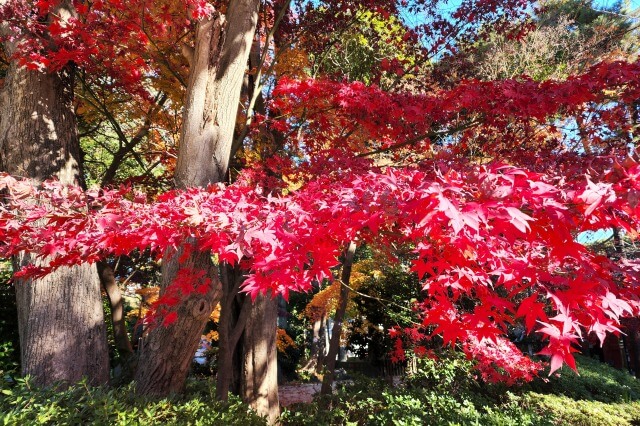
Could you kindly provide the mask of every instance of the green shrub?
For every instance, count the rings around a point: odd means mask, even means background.
[[[568,397],[548,394],[540,394],[532,392],[523,397],[524,406],[544,416],[553,418],[553,423],[560,425],[591,426],[628,426],[640,424],[640,401],[625,403],[606,403],[598,401],[576,400]]]
[[[282,425],[399,425],[484,425],[507,426],[534,425],[627,425],[640,424],[640,387],[634,377],[603,364],[582,357],[578,358],[580,376],[566,369],[550,379],[543,378],[530,385],[518,388],[481,384],[476,381],[470,363],[463,359],[454,357],[437,360],[421,360],[417,374],[398,387],[392,387],[385,381],[361,377],[351,384],[340,388],[331,396],[319,398],[311,404],[298,404],[282,412]],[[266,423],[235,397],[226,404],[215,402],[211,381],[191,380],[184,396],[162,399],[134,397],[132,385],[116,389],[92,388],[82,383],[63,391],[53,388],[35,389],[29,380],[18,379],[15,383],[3,382],[0,398],[0,425],[166,425],[260,425]]]
[[[455,396],[444,389],[422,388],[416,386],[392,388],[386,383],[378,380],[361,378],[352,385],[342,388],[333,396],[320,398],[311,404],[298,404],[283,412],[282,420],[285,425],[396,425],[400,426],[421,425],[493,425],[500,426],[547,425],[552,424],[531,409],[522,409],[520,398],[512,394],[505,395],[504,402],[489,403],[471,393],[461,393]],[[484,401],[480,404],[475,403],[475,399]]]
[[[93,388],[81,383],[64,390],[52,388],[38,389],[34,388],[28,379],[20,379],[15,386],[9,387],[4,385],[0,402],[0,424],[7,425],[76,425],[80,424],[103,425],[188,425],[200,426],[209,425],[262,425],[266,422],[236,398],[231,398],[227,405],[213,401],[213,391],[208,385],[200,383],[193,384],[183,397],[166,398],[161,400],[134,396],[132,386],[117,389]]]
[[[464,358],[461,354],[453,352],[447,352],[444,356],[437,359],[425,358],[417,360],[417,372],[406,380],[408,387],[446,391],[455,394],[463,393],[472,388],[477,388],[478,384],[474,379],[474,375],[472,371],[472,363]]]
[[[616,369],[606,364],[584,356],[576,356],[578,374],[566,367],[562,369],[547,380],[538,380],[529,385],[534,392],[559,395],[563,395],[578,400],[593,400],[607,403],[624,402],[635,400],[640,400],[640,382],[633,376],[624,371]]]
[[[527,386],[509,388],[503,385],[492,385],[478,382],[469,362],[460,357],[452,356],[434,360],[420,360],[418,373],[406,381],[404,387],[392,388],[385,382],[368,379],[360,379],[350,386],[340,390],[330,397],[320,399],[312,404],[294,406],[283,413],[283,423],[289,425],[487,425],[505,426],[538,425],[625,425],[640,424],[640,384],[633,376],[588,358],[577,357],[580,376],[567,368],[550,378],[544,376]]]

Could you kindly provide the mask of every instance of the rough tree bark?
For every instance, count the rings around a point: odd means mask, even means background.
[[[259,295],[254,302],[249,296],[238,292],[244,277],[239,269],[226,265],[223,270],[222,281],[225,288],[219,325],[219,345],[218,368],[216,392],[219,400],[227,401],[229,391],[238,395],[260,415],[266,417],[269,424],[275,424],[279,414],[279,408],[276,334],[278,311],[278,300],[268,295]]]
[[[348,303],[349,291],[349,285],[352,267],[356,246],[353,240],[349,245],[345,253],[341,275],[341,283],[343,284],[340,291],[339,304],[336,310],[329,347],[328,353],[326,357],[325,368],[321,390],[321,395],[330,395],[332,392],[332,388],[335,376],[336,359],[339,351],[340,339],[344,317]]]
[[[227,401],[229,392],[239,395],[241,388],[240,384],[242,360],[242,337],[248,317],[252,309],[251,300],[240,293],[239,289],[244,277],[239,268],[225,265],[222,270],[223,296],[221,302],[221,312],[218,326],[219,334],[218,368],[216,390],[217,398],[222,401]]]
[[[279,415],[279,408],[276,334],[277,326],[278,299],[262,296],[253,301],[246,295],[239,292],[243,279],[242,271],[237,267],[224,266],[222,277],[223,289],[222,306],[219,327],[220,333],[217,384],[217,395],[220,400],[227,400],[229,391],[238,395],[271,424],[275,423]],[[244,80],[243,93],[250,99],[248,117],[255,111],[266,114],[260,87],[259,77],[249,73]],[[257,38],[253,43],[249,58],[249,69],[260,69],[260,44]],[[235,138],[231,153],[232,157],[241,146],[248,133],[248,122]],[[283,14],[288,6],[288,1],[283,9],[279,15]],[[283,137],[277,133],[274,137]]]
[[[186,96],[181,137],[175,176],[176,188],[201,187],[224,180],[227,174],[241,89],[248,58],[257,24],[260,0],[234,0],[229,2],[226,16],[216,12],[209,18],[204,19],[197,25],[195,48],[189,53],[190,73]],[[177,309],[179,320],[167,327],[155,327],[145,338],[140,352],[136,380],[136,390],[139,394],[162,395],[182,391],[190,365],[204,327],[212,310],[220,299],[222,290],[217,267],[212,263],[210,254],[195,252],[185,261],[178,265],[179,253],[167,253],[163,262],[161,293],[172,283],[179,269],[187,267],[206,271],[212,283],[207,294],[191,295],[181,302]]]
[[[259,414],[266,417],[269,424],[275,424],[279,414],[279,405],[277,371],[277,357],[276,336],[278,309],[277,300],[270,295],[259,295],[254,301],[245,328],[242,340],[242,368],[240,393],[244,402],[248,403]]]
[[[22,374],[32,376],[38,385],[49,385],[57,382],[74,383],[85,377],[93,384],[106,383],[109,377],[108,353],[99,280],[95,266],[63,267],[44,278],[36,280],[20,280],[16,285],[16,292],[21,350]],[[69,67],[57,73],[46,73],[30,71],[11,62],[0,96],[0,169],[13,175],[30,178],[37,182],[55,176],[64,184],[82,184],[81,164],[76,121],[73,108],[73,70]],[[15,269],[33,263],[42,265],[48,261],[24,254],[13,259]],[[73,12],[70,2],[60,2],[56,12],[60,17],[71,16]],[[9,58],[15,52],[15,44],[7,42],[2,45]],[[8,30],[0,25],[0,33]]]

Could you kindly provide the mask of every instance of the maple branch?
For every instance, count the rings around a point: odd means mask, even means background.
[[[102,125],[102,121],[100,121],[94,126],[88,129],[84,132],[79,132],[78,135],[79,138],[87,137],[99,131],[99,130]]]
[[[343,286],[347,288],[351,291],[360,296],[363,297],[374,300],[380,303],[383,307],[387,307],[388,305],[392,305],[405,311],[408,312],[414,313],[414,310],[401,305],[397,303],[386,299],[373,296],[363,293],[355,289],[342,281],[338,279],[337,281]],[[412,324],[422,326],[422,324],[414,321],[413,320],[409,320]]]
[[[311,77],[315,79],[317,75],[321,70],[321,66],[330,52],[331,47],[332,47],[339,42],[346,31],[350,28],[355,25],[356,21],[355,18],[349,22],[349,24],[344,27],[339,31],[334,39],[327,44],[322,53],[318,61],[316,61],[312,68],[314,69],[312,73]]]
[[[265,47],[258,61],[256,74],[254,77],[254,85],[249,104],[247,107],[247,116],[244,125],[237,138],[233,141],[231,152],[232,157],[242,144],[242,142],[247,136],[255,114],[255,107],[258,100],[262,95],[262,91],[264,87],[262,80],[262,68],[266,60],[269,49],[268,46],[272,38],[274,38],[276,32],[290,5],[291,0],[287,0],[280,10],[276,19],[272,27],[266,36],[265,43]],[[270,74],[273,69],[273,62],[268,69],[266,74]],[[277,61],[274,58],[274,63]]]
[[[120,125],[104,103],[100,101],[97,95],[92,89],[89,85],[84,78],[80,78],[83,87],[95,101],[95,102],[84,96],[80,95],[80,97],[92,106],[97,110],[103,113],[109,122],[112,126],[121,143],[127,140],[126,136]]]
[[[144,122],[133,137],[122,144],[116,153],[113,154],[113,159],[109,167],[106,171],[101,182],[101,187],[111,183],[115,177],[117,171],[126,157],[150,132],[152,123],[152,119],[156,112],[166,103],[168,96],[164,93],[159,93],[154,100],[155,104],[150,107],[146,115]],[[142,168],[146,166],[141,163]]]
[[[449,136],[461,131],[466,130],[480,123],[480,120],[473,120],[442,132],[433,131],[422,134],[391,146],[364,153],[357,154],[356,157],[366,157],[391,151],[405,146],[412,145],[423,140],[428,138],[431,139],[438,137],[442,137]]]
[[[160,61],[165,67],[171,75],[175,77],[183,88],[187,88],[187,83],[179,73],[179,72],[175,70],[171,64],[162,52],[160,48],[147,31],[143,25],[142,30],[147,37],[152,46],[160,53]],[[181,52],[187,60],[190,66],[191,62],[190,59],[186,52],[191,48],[191,59],[193,56],[193,48],[189,47],[184,43],[179,43],[181,50]],[[184,35],[181,37],[179,38],[184,38]]]

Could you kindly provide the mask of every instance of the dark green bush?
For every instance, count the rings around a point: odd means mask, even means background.
[[[83,424],[102,425],[190,425],[198,426],[211,425],[262,425],[266,422],[236,398],[232,398],[226,405],[213,400],[213,391],[207,383],[192,383],[185,396],[158,400],[133,396],[132,386],[117,389],[93,388],[81,383],[66,390],[59,390],[54,388],[42,389],[35,389],[28,379],[19,379],[15,386],[3,385],[0,401],[0,424],[7,425],[79,425]]]

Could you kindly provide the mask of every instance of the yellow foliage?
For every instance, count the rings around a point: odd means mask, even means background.
[[[159,296],[159,287],[155,286],[151,287],[140,288],[134,292],[142,297],[140,303],[138,310],[132,310],[127,314],[127,318],[131,321],[137,320],[143,318],[147,313],[151,305],[158,300]]]
[[[314,321],[327,314],[335,310],[338,307],[341,284],[339,280],[335,281],[317,293],[307,305],[304,310],[304,314],[309,320]],[[378,262],[371,259],[366,259],[355,263],[352,269],[349,285],[352,289],[356,290],[370,278],[379,279],[383,276],[382,272],[377,268]],[[350,299],[347,309],[351,311],[353,307]]]
[[[211,314],[209,318],[211,320],[215,323],[219,323],[221,308],[221,306],[219,302],[215,307]]]
[[[218,341],[219,339],[219,335],[218,331],[213,330],[211,331],[205,335],[205,337],[209,342],[214,341]]]
[[[278,52],[277,61],[274,66],[275,75],[279,77],[286,75],[295,78],[303,78],[307,76],[310,65],[308,54],[304,50],[297,47],[293,47],[289,48],[283,49]]]
[[[297,346],[291,337],[287,333],[284,329],[278,327],[277,331],[276,340],[277,350],[282,353],[285,353],[287,348],[291,347],[292,348],[296,348]]]
[[[317,293],[307,305],[304,311],[304,315],[312,321],[316,320],[328,312],[335,310],[339,301],[339,295],[341,284],[337,280],[332,283]]]

